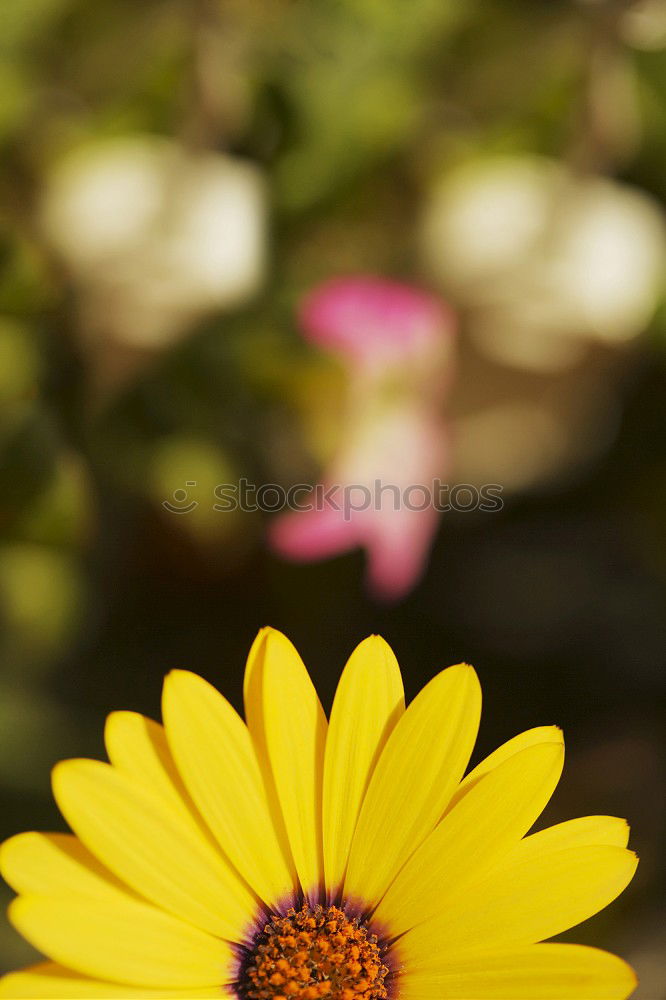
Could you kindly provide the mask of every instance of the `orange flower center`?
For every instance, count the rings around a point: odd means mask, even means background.
[[[285,917],[274,917],[265,925],[245,966],[240,992],[248,1000],[318,1000],[325,997],[331,1000],[386,1000],[388,992],[385,982],[389,970],[383,962],[381,950],[375,935],[371,934],[359,919],[350,919],[336,906],[325,907],[318,905],[313,908],[304,903],[300,910],[290,909]]]

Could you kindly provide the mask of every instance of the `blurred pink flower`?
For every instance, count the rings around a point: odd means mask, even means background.
[[[447,306],[432,295],[410,286],[371,277],[336,279],[316,288],[302,303],[299,320],[306,339],[338,356],[346,368],[348,392],[346,416],[341,427],[338,450],[325,474],[318,498],[326,491],[326,502],[316,509],[291,511],[273,520],[268,537],[275,552],[294,561],[315,561],[362,546],[367,552],[369,585],[375,595],[388,600],[402,597],[420,580],[437,525],[438,513],[431,502],[433,481],[446,475],[449,466],[450,446],[443,406],[451,376],[455,318]]]

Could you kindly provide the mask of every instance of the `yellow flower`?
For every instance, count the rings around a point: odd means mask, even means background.
[[[20,834],[4,844],[0,858],[3,875],[20,895],[9,907],[12,924],[51,960],[0,980],[0,997],[54,998],[233,997],[252,1000],[624,1000],[635,988],[635,974],[620,958],[586,946],[538,943],[588,918],[611,902],[628,885],[636,866],[624,821],[598,816],[578,819],[526,836],[555,789],[563,764],[562,734],[555,726],[532,729],[503,745],[463,778],[478,731],[481,691],[473,668],[459,664],[437,674],[406,709],[396,657],[382,639],[370,636],[355,649],[341,678],[328,724],[309,676],[296,650],[281,633],[264,628],[251,649],[245,677],[246,726],[224,698],[199,676],[179,670],[166,677],[163,698],[164,727],[129,711],[111,714],[104,734],[111,764],[77,759],[58,764],[52,777],[56,801],[75,835]]]

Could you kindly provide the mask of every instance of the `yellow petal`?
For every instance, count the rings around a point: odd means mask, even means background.
[[[242,936],[256,909],[255,899],[218,852],[204,839],[196,825],[159,795],[109,765],[91,759],[60,762],[53,771],[53,787],[56,800],[68,823],[92,853],[118,877],[152,902],[212,933],[232,939]]]
[[[0,997],[4,1000],[36,1000],[99,1000],[174,1000],[203,1000],[224,996],[219,986],[196,988],[196,994],[191,988],[181,989],[155,989],[132,986],[122,986],[116,983],[101,981],[82,976],[54,963],[46,962],[17,972],[11,973],[0,979]]]
[[[404,693],[398,663],[390,647],[378,636],[370,636],[354,650],[341,676],[332,708],[325,752],[323,796],[323,832],[326,885],[332,896],[342,886],[352,837],[368,782],[387,739],[404,709]]]
[[[566,821],[533,834],[514,847],[506,861],[525,860],[546,851],[550,852],[579,846],[606,845],[626,848],[629,838],[629,827],[625,820],[608,816],[589,816]]]
[[[515,948],[534,943],[553,936],[587,919],[605,907],[623,891],[635,872],[637,860],[633,853],[621,848],[603,845],[572,848],[553,852],[544,851],[521,862],[499,866],[459,893],[448,897],[439,915],[407,933],[400,943],[400,950],[410,968],[432,968],[451,954]]]
[[[0,847],[0,871],[3,877],[16,892],[23,893],[63,895],[68,893],[89,898],[117,899],[131,892],[96,859],[75,836],[67,834],[48,834],[29,832],[13,836]]]
[[[294,647],[284,635],[272,629],[264,632],[258,653],[251,664],[246,683],[247,718],[258,754],[265,754],[269,764],[298,877],[305,893],[317,897],[323,885],[323,859],[321,822],[323,763],[326,734],[326,719],[315,690],[301,659]],[[261,699],[261,708],[256,705],[257,698]]]
[[[637,985],[632,968],[616,956],[593,948],[566,944],[539,944],[523,949],[448,962],[435,972],[407,974],[400,977],[398,992],[401,1000],[511,1000],[627,1000]]]
[[[298,876],[294,862],[288,835],[272,771],[267,744],[264,711],[264,666],[266,649],[269,637],[275,631],[268,626],[260,629],[249,651],[245,670],[243,694],[246,723],[252,739],[263,780],[264,788],[277,839],[282,853],[290,867],[293,879],[298,882]]]
[[[115,711],[107,717],[104,736],[106,748],[110,761],[117,769],[147,785],[155,792],[159,792],[179,808],[187,808],[178,790],[182,785],[171,755],[163,727],[156,722],[137,713],[126,711]]]
[[[531,729],[516,736],[503,744],[480,762],[463,780],[449,802],[447,809],[452,809],[480,779],[513,755],[531,746],[549,742],[557,742],[562,740],[562,733],[560,728],[556,726],[543,726]]]
[[[399,934],[436,915],[447,905],[447,899],[467,883],[480,877],[516,844],[537,819],[553,793],[562,772],[564,749],[561,738],[556,742],[537,744],[511,756],[480,779],[464,798],[445,817],[401,870],[375,912],[375,920],[393,936]]]
[[[443,671],[429,682],[410,705],[390,735],[370,781],[353,838],[345,886],[346,895],[372,905],[378,901],[404,862],[432,830],[441,816],[466,767],[478,731],[481,703],[480,686],[474,670],[464,663]]]
[[[93,978],[146,987],[207,987],[229,982],[233,975],[234,959],[228,944],[149,905],[128,899],[122,902],[100,900],[93,906],[87,899],[58,897],[21,896],[12,903],[9,910],[10,920],[19,932],[35,947],[63,965]]]
[[[188,792],[225,853],[244,878],[267,904],[273,904],[294,888],[293,878],[281,850],[269,810],[260,769],[248,729],[226,699],[201,677],[185,671],[173,671],[164,682],[163,713],[169,745]]]
[[[173,759],[163,726],[149,718],[130,711],[115,711],[107,717],[104,737],[108,756],[114,767],[147,788],[152,795],[161,795],[171,809],[181,814],[187,823],[196,825],[203,837],[216,847],[216,842],[193,802]]]

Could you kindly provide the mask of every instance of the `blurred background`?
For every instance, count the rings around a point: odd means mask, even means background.
[[[272,623],[296,642],[328,708],[339,672],[355,643],[379,631],[396,648],[410,696],[441,667],[463,659],[476,664],[484,687],[485,713],[475,759],[524,728],[558,722],[567,736],[568,767],[545,822],[596,812],[626,816],[642,861],[635,882],[611,909],[568,936],[620,952],[639,969],[641,1000],[666,998],[664,955],[664,625],[666,605],[666,345],[664,199],[666,192],[666,6],[662,0],[411,0],[409,5],[352,0],[4,0],[0,12],[0,736],[1,834],[63,827],[50,797],[49,770],[60,757],[102,756],[102,725],[108,711],[126,707],[158,717],[161,679],[174,666],[200,671],[239,705],[244,657],[259,626]],[[316,483],[348,445],[350,368],[303,337],[296,314],[303,295],[330,278],[365,274],[389,277],[427,289],[448,304],[457,330],[442,369],[438,433],[450,443],[440,472],[443,482],[502,486],[503,510],[444,512],[419,581],[390,604],[367,588],[362,550],[297,565],[271,551],[268,514],[213,511],[213,489],[220,483]],[[3,923],[0,935],[1,970],[32,960],[31,950]],[[421,393],[419,378],[407,378],[399,393],[408,410]],[[409,439],[388,448],[387,476],[409,451]]]

